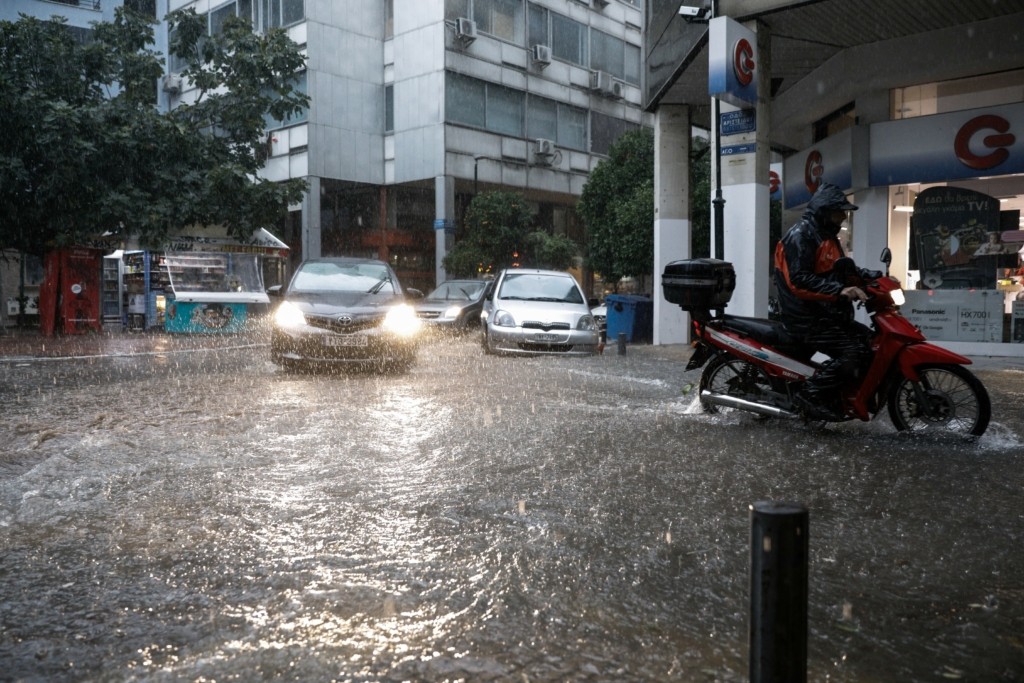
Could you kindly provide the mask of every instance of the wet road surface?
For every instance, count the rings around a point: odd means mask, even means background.
[[[265,346],[72,360],[0,362],[0,548],[0,680],[590,681],[742,681],[747,675],[749,504],[759,500],[797,500],[810,507],[810,681],[1024,681],[1024,446],[1024,373],[978,372],[993,394],[993,425],[976,444],[895,435],[886,419],[821,430],[792,422],[700,414],[687,391],[697,380],[678,353],[642,346],[589,359],[488,357],[469,339],[429,345],[409,373],[326,375],[285,373],[269,362]]]

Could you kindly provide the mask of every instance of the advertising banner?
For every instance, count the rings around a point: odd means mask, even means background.
[[[913,290],[905,292],[907,303],[899,309],[903,315],[921,330],[928,339],[939,341],[997,342],[1002,342],[1003,320],[1003,296],[1001,292],[990,290]]]

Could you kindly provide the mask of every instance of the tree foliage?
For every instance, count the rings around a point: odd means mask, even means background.
[[[266,155],[264,113],[282,120],[308,104],[308,98],[293,89],[295,75],[305,62],[296,45],[280,30],[257,36],[245,21],[231,18],[217,36],[206,36],[206,19],[189,10],[172,13],[169,18],[175,40],[170,48],[188,64],[182,74],[199,89],[195,99],[163,114],[155,108],[155,85],[163,72],[163,57],[153,50],[153,25],[146,18],[120,7],[112,22],[96,23],[91,42],[80,43],[61,18],[45,21],[23,16],[16,22],[0,22],[0,117],[7,133],[0,149],[0,246],[38,255],[53,247],[87,243],[99,235],[136,236],[145,244],[160,245],[169,233],[191,224],[223,224],[237,237],[247,237],[255,228],[275,223],[306,188],[303,180],[273,183],[257,177]]]
[[[464,218],[464,225],[455,245],[443,261],[446,272],[453,277],[476,277],[483,273],[494,272],[517,263],[524,266],[560,269],[568,268],[579,247],[567,236],[550,234],[534,227],[535,213],[520,193],[505,191],[493,191],[479,194],[471,201]]]
[[[608,158],[597,165],[586,183],[578,205],[578,211],[586,224],[588,237],[587,262],[590,268],[599,273],[608,281],[614,282],[625,276],[644,276],[653,271],[653,238],[654,198],[653,194],[654,154],[653,134],[649,129],[641,128],[624,134],[612,145]]]

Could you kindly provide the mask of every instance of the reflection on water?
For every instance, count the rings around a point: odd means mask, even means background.
[[[882,422],[811,429],[796,422],[696,413],[683,389],[694,381],[676,365],[642,358],[534,359],[483,358],[474,342],[433,347],[408,374],[323,376],[284,374],[262,359],[122,361],[84,367],[2,368],[7,406],[0,470],[0,625],[0,659],[13,679],[40,680],[506,680],[737,681],[746,679],[749,503],[765,499],[802,500],[811,510],[810,681],[1021,680],[1024,549],[1019,502],[1024,458],[1016,425],[1000,421],[976,444],[955,444],[896,435]]]

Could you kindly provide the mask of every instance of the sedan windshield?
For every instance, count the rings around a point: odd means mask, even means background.
[[[499,299],[514,299],[532,301],[542,301],[576,303],[583,303],[583,298],[572,277],[531,273],[509,274],[503,281],[498,295]]]
[[[305,263],[296,274],[290,288],[294,292],[355,292],[376,294],[381,293],[394,294],[395,288],[387,268],[379,264],[351,264],[324,262]]]
[[[484,287],[486,283],[482,281],[464,282],[456,282],[447,282],[441,285],[427,296],[425,300],[436,301],[472,301],[477,298]]]

